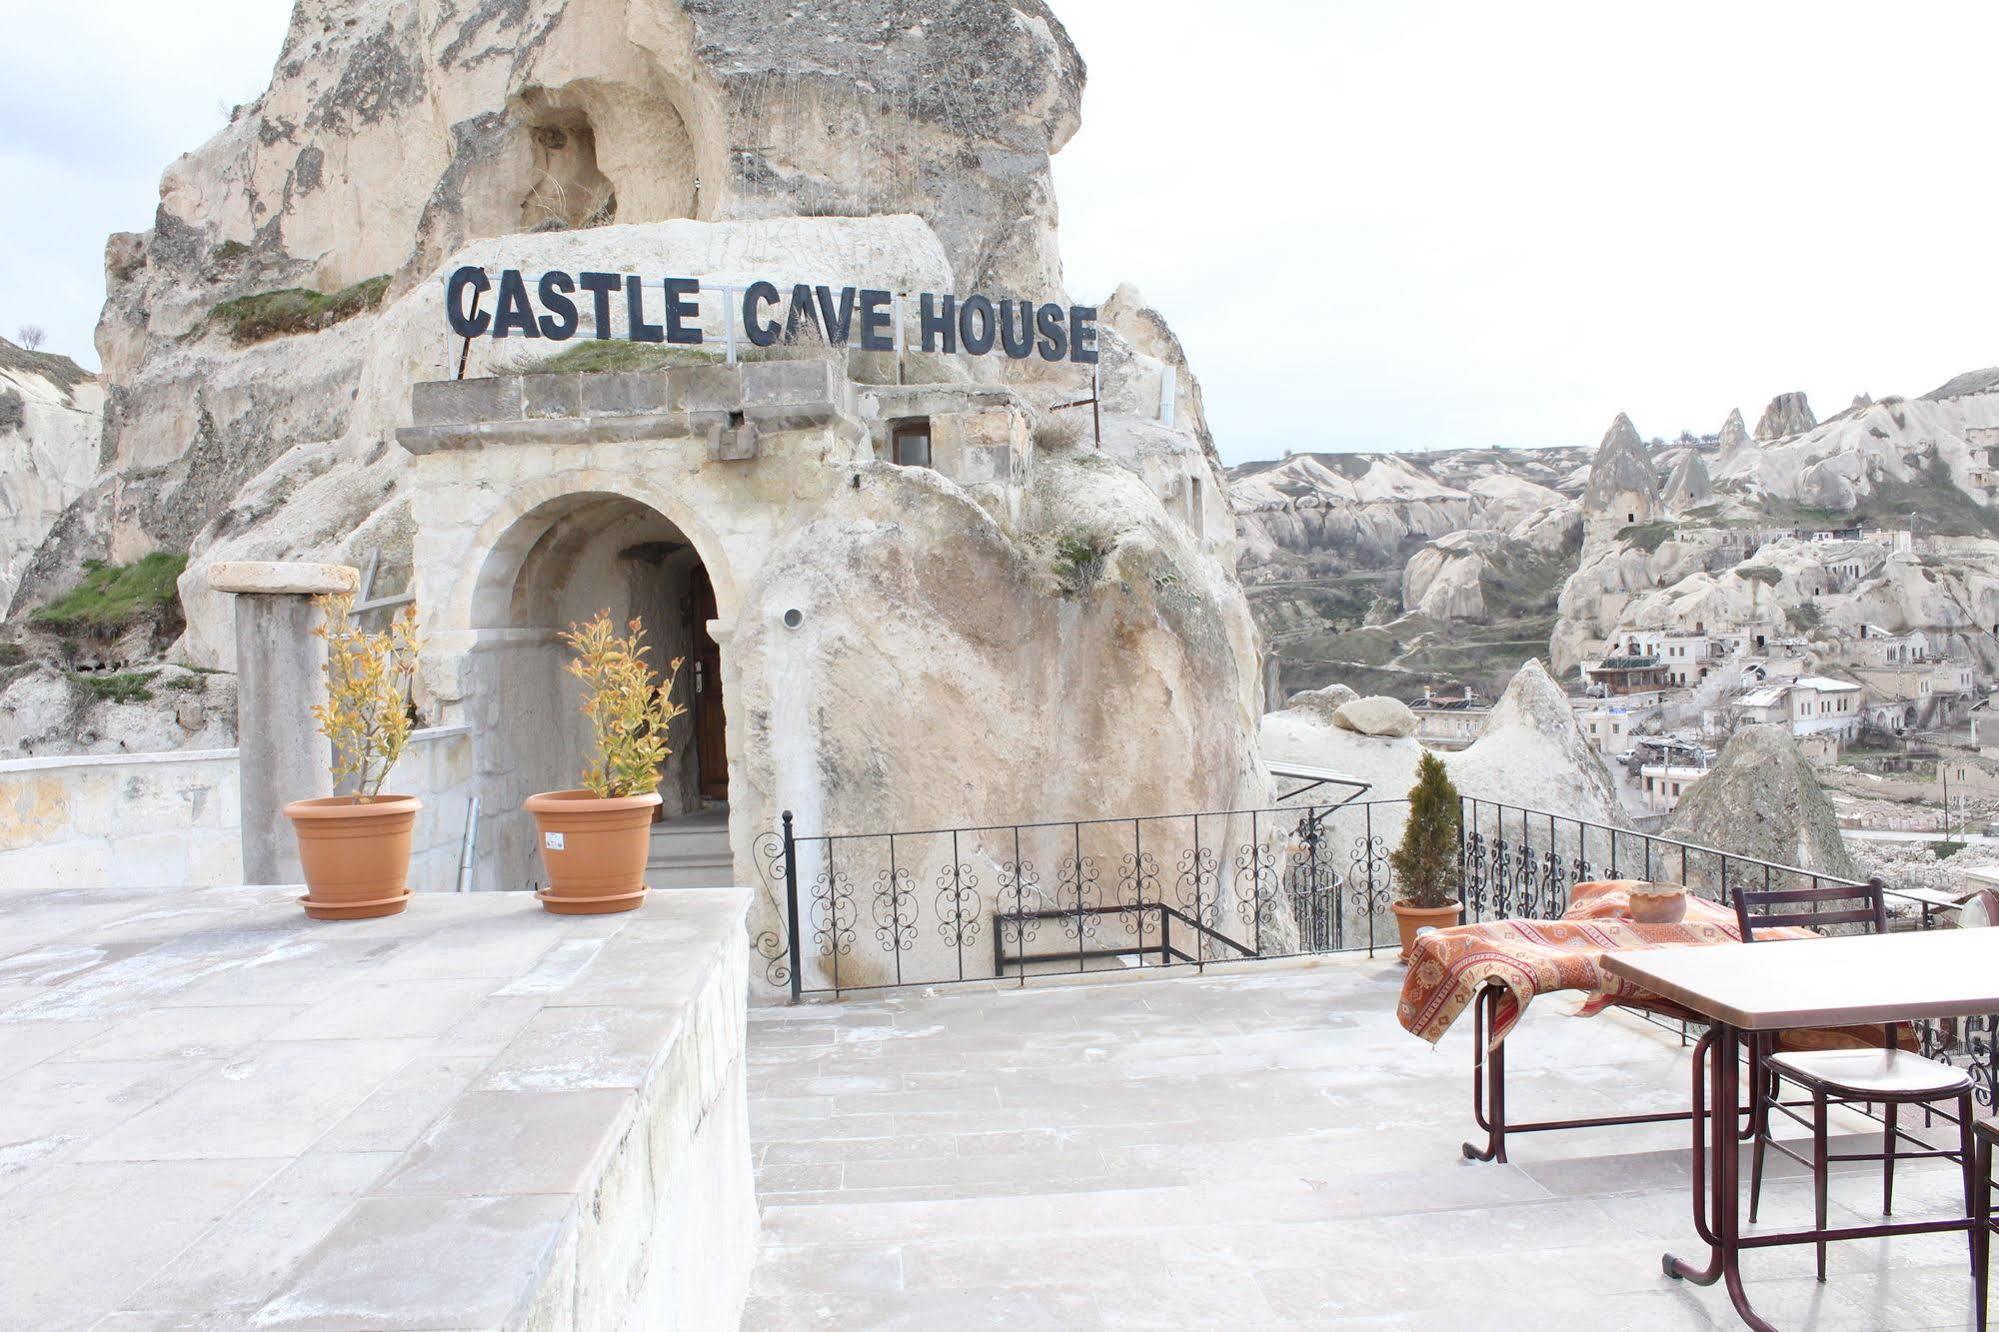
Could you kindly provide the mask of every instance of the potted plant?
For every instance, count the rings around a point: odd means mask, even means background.
[[[1400,846],[1390,857],[1390,864],[1402,893],[1390,906],[1398,921],[1403,960],[1407,960],[1419,929],[1457,925],[1461,915],[1461,800],[1442,763],[1434,754],[1425,753],[1420,761],[1416,783],[1409,792],[1410,811]]]
[[[575,656],[566,669],[584,684],[581,709],[590,728],[594,754],[582,775],[583,788],[531,795],[523,806],[535,818],[548,885],[537,894],[547,911],[559,914],[598,914],[635,909],[645,900],[644,870],[650,846],[650,823],[660,799],[657,789],[661,769],[671,750],[666,740],[669,724],[684,713],[646,660],[649,653],[640,620],[630,621],[623,636],[617,633],[608,611],[600,611],[593,619],[562,634]],[[668,667],[669,678],[679,671],[677,658]]]
[[[334,786],[351,788],[352,793],[290,802],[283,811],[294,827],[308,889],[300,901],[314,919],[357,919],[385,916],[403,911],[410,897],[407,876],[414,819],[422,804],[414,797],[382,793],[381,788],[406,747],[414,724],[408,697],[421,645],[414,606],[408,606],[384,631],[369,633],[353,622],[351,595],[341,594],[315,598],[324,620],[312,633],[326,643],[327,701],[311,708],[319,729],[331,742]]]

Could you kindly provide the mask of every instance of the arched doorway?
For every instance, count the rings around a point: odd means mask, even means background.
[[[687,534],[666,515],[641,501],[603,491],[561,495],[522,514],[487,557],[472,608],[476,639],[467,659],[468,701],[482,811],[480,882],[487,887],[517,890],[539,882],[542,872],[531,819],[519,811],[522,799],[536,791],[574,787],[587,759],[587,734],[578,710],[579,686],[568,673],[563,631],[605,609],[620,623],[636,619],[644,630],[650,660],[686,711],[668,734],[672,752],[660,784],[662,822],[687,821],[724,833],[729,785],[724,674],[720,648],[709,627],[717,612],[713,578]]]

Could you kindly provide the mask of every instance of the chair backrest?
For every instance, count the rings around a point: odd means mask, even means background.
[[[1838,884],[1799,889],[1757,889],[1737,888],[1733,898],[1743,942],[1754,942],[1756,931],[1787,927],[1819,927],[1849,924],[1865,925],[1871,933],[1887,933],[1884,885],[1878,877],[1863,885]]]

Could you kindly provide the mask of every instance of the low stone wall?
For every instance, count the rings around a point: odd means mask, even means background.
[[[455,891],[466,819],[474,788],[473,751],[469,728],[461,725],[418,730],[385,788],[419,797],[424,802],[413,835],[409,884],[414,891]]]
[[[0,884],[0,1030],[49,1031],[22,1067],[0,1064],[0,1097],[16,1140],[0,1223],[0,1328],[119,1326],[511,1329],[526,1332],[621,1328],[697,1332],[738,1327],[759,1237],[746,1099],[746,892],[729,888],[657,894],[641,910],[610,917],[554,917],[523,893],[432,894],[388,919],[310,921],[287,888],[62,891]],[[118,1081],[90,1076],[113,1058]]]
[[[96,887],[211,886],[241,882],[237,750],[227,749],[134,755],[33,758],[0,762],[0,882],[21,887],[76,888]]]
[[[242,882],[237,749],[138,754],[17,759],[0,762],[0,881],[24,887],[213,887]],[[425,801],[414,835],[410,884],[417,892],[453,890],[473,777],[471,740],[466,726],[447,726],[417,731],[388,785]]]

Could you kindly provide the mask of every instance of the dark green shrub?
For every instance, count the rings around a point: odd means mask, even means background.
[[[1410,811],[1401,844],[1389,859],[1399,885],[1399,901],[1418,908],[1441,908],[1458,903],[1461,880],[1461,799],[1442,762],[1434,754],[1425,753],[1420,761],[1416,783],[1409,792]]]

